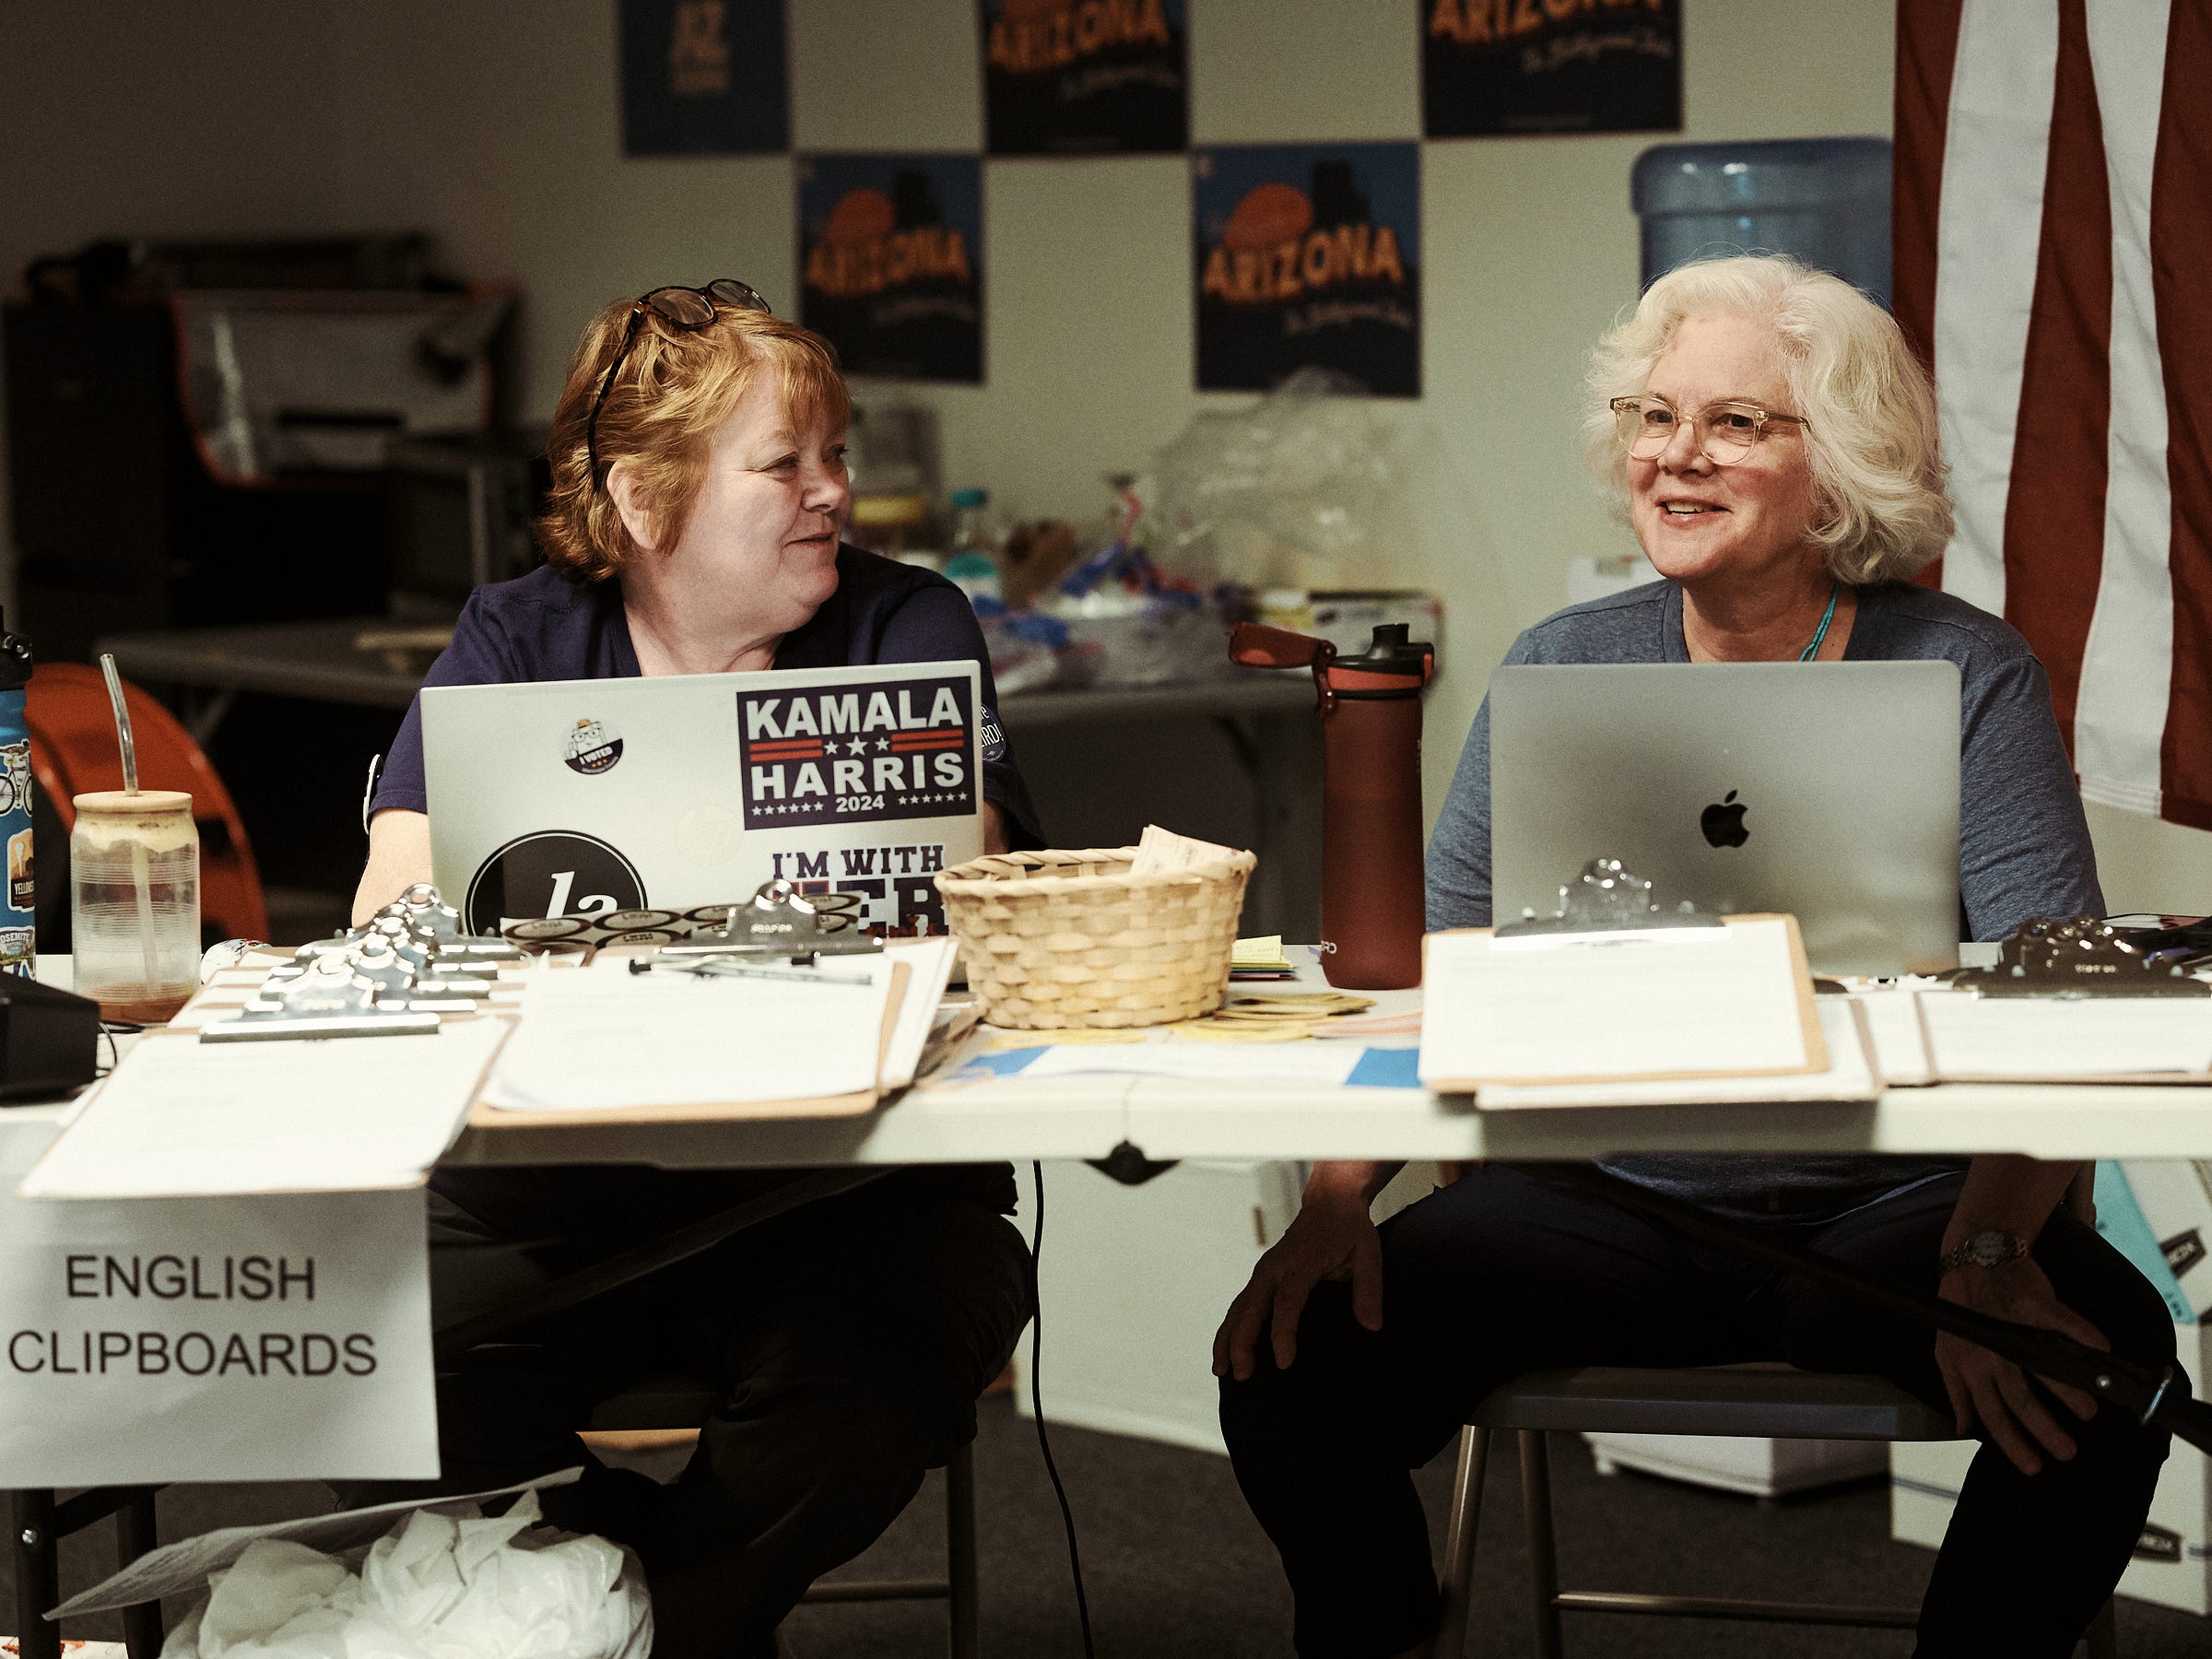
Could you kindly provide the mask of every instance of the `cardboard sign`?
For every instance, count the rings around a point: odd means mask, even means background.
[[[1199,390],[1269,390],[1299,369],[1335,370],[1374,395],[1413,397],[1421,393],[1418,145],[1394,143],[1218,147],[1193,153],[1194,249],[1197,324],[1196,383]]]
[[[1570,132],[1679,131],[1682,125],[1680,0],[1415,0],[1421,18],[1424,134],[1430,138]]]
[[[439,1473],[421,1190],[193,1200],[21,1201],[14,1192],[56,1131],[53,1123],[0,1122],[0,1487],[62,1487],[157,1482],[434,1477]]]
[[[619,21],[624,151],[629,156],[774,153],[790,145],[784,0],[622,0]]]
[[[973,384],[982,382],[982,234],[980,158],[940,154],[806,156],[799,164],[799,243],[802,249],[801,322],[835,343],[845,372]]]
[[[980,0],[988,153],[1006,156],[1174,152],[1185,147],[1189,127],[1186,0]]]

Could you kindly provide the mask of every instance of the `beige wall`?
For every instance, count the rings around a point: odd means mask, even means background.
[[[740,274],[788,309],[795,296],[792,164],[786,158],[625,160],[620,155],[612,0],[234,0],[195,6],[124,0],[100,7],[14,6],[0,18],[0,271],[94,235],[427,227],[459,270],[515,277],[527,294],[524,410],[548,409],[577,327],[596,303],[662,282]],[[1430,708],[1430,800],[1438,798],[1489,665],[1514,629],[1560,604],[1566,560],[1625,545],[1594,503],[1570,452],[1582,353],[1636,285],[1636,225],[1626,198],[1629,168],[1646,136],[1444,142],[1423,149],[1426,396],[1388,410],[1421,466],[1413,537],[1374,581],[1422,581],[1447,596],[1446,669]],[[986,164],[987,386],[920,391],[942,414],[948,482],[982,482],[1018,514],[1090,514],[1105,471],[1137,467],[1200,409],[1239,400],[1194,393],[1185,162],[1151,158]],[[1416,8],[1403,0],[1191,0],[1194,143],[1414,136],[1418,129]],[[1888,132],[1893,0],[1686,0],[1686,139]],[[980,89],[971,0],[792,0],[794,136],[800,148],[976,148]],[[2191,831],[2096,815],[2114,903],[2177,902],[2212,887],[2212,842]]]

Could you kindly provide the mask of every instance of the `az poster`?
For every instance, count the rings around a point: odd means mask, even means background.
[[[1193,154],[1194,252],[1197,298],[1197,387],[1201,390],[1268,390],[1300,368],[1320,367],[1347,375],[1371,395],[1414,397],[1421,392],[1418,145],[1411,142],[1211,147]]]
[[[624,152],[628,156],[775,153],[790,146],[784,0],[620,0],[619,29]]]
[[[799,244],[802,251],[801,322],[835,344],[846,372],[941,382],[982,383],[982,233],[980,158],[942,154],[810,155],[799,162]]]
[[[988,153],[998,156],[1177,152],[1186,147],[1188,129],[1187,0],[980,0]]]
[[[1422,26],[1424,133],[1430,138],[1573,132],[1675,132],[1682,125],[1680,0],[1417,0]]]

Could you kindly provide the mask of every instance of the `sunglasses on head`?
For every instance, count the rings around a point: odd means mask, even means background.
[[[719,278],[701,288],[671,286],[654,289],[633,302],[622,342],[601,382],[587,424],[587,457],[592,483],[596,487],[601,476],[595,443],[596,422],[616,375],[629,352],[648,310],[674,327],[688,332],[709,325],[718,314],[715,302],[772,314],[771,308],[754,288],[739,279]]]

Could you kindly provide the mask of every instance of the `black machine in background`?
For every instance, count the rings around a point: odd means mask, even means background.
[[[361,780],[370,757],[390,746],[397,712],[274,688],[265,665],[298,657],[297,627],[327,640],[335,621],[355,652],[426,667],[473,585],[524,573],[538,560],[529,526],[546,499],[543,434],[505,426],[514,345],[512,288],[440,276],[427,237],[406,234],[256,241],[103,243],[30,265],[24,276],[29,298],[0,313],[18,601],[9,620],[37,640],[41,661],[89,661],[102,639],[226,630],[223,653],[257,669],[232,689],[123,665],[183,715],[238,803],[268,888],[292,888],[318,905],[359,870]],[[51,809],[40,823],[42,848],[59,830]]]
[[[166,307],[152,303],[109,307],[9,305],[4,312],[7,454],[18,570],[18,621],[47,660],[90,661],[93,640],[107,633],[382,612],[392,566],[382,476],[321,473],[253,488],[219,485],[199,461],[180,400],[175,330]]]
[[[402,466],[398,452],[481,445],[484,462],[459,473],[461,503],[444,517],[477,542],[475,570],[498,573],[507,555],[483,539],[496,502],[526,495],[528,479],[513,484],[512,442],[498,439],[512,340],[512,290],[438,276],[427,237],[395,235],[253,242],[99,243],[69,257],[37,260],[25,273],[30,300],[5,308],[6,428],[20,624],[48,660],[87,660],[102,634],[386,614],[396,579],[444,571],[452,560],[435,543],[453,533],[414,485],[429,462]],[[457,609],[451,576],[429,582]]]

